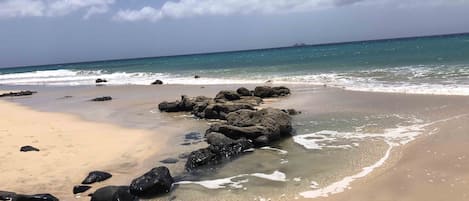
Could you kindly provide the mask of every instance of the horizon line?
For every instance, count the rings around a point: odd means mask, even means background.
[[[442,37],[449,36],[465,35],[469,34],[469,32],[462,32],[458,33],[434,34],[429,35],[411,36],[388,38],[384,38],[365,40],[361,40],[343,41],[323,43],[311,44],[299,43],[293,44],[289,46],[283,46],[262,48],[231,50],[224,51],[204,52],[181,54],[168,55],[154,56],[141,57],[121,58],[109,59],[97,60],[83,61],[60,63],[56,63],[33,65],[24,65],[5,67],[0,67],[0,70],[20,68],[37,67],[51,66],[58,65],[65,65],[82,64],[95,63],[115,61],[127,61],[145,59],[169,58],[174,57],[196,56],[198,55],[212,55],[229,53],[248,52],[255,51],[272,50],[283,49],[296,48],[315,47],[326,46],[341,45],[358,43],[369,42],[376,42],[411,39],[422,38]]]

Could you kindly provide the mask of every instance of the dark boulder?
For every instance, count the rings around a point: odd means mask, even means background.
[[[108,80],[104,79],[99,78],[95,80],[95,83],[99,84],[100,83],[106,83],[107,81]]]
[[[174,112],[191,111],[194,109],[195,103],[194,101],[183,95],[180,101],[170,102],[165,101],[159,104],[158,107],[160,111],[169,112]]]
[[[283,86],[277,87],[261,86],[259,86],[255,88],[254,92],[254,96],[256,96],[262,98],[266,98],[282,96],[286,96],[290,94],[290,89],[287,89],[289,88]]]
[[[22,152],[24,152],[37,151],[35,152],[41,151],[39,149],[32,146],[26,145],[28,146],[24,146],[20,148],[21,153]]]
[[[136,178],[131,182],[130,189],[131,194],[141,197],[151,197],[159,195],[164,193],[168,193],[171,189],[174,182],[174,180],[171,175],[167,167],[160,167],[154,168],[140,177]]]
[[[38,92],[34,91],[21,91],[19,92],[12,92],[1,94],[0,93],[0,97],[10,97],[25,96],[29,96],[34,94]]]
[[[17,196],[17,194],[13,192],[1,191],[0,192],[0,201],[15,201]]]
[[[54,196],[50,194],[42,194],[28,195],[18,194],[11,192],[0,191],[0,200],[3,201],[59,201],[59,199]]]
[[[108,101],[112,100],[112,97],[108,96],[104,96],[102,97],[98,97],[91,100],[92,101],[97,102],[101,102]]]
[[[184,140],[198,140],[202,139],[202,134],[198,132],[191,132],[186,134],[185,134],[184,138],[186,139]]]
[[[250,90],[244,87],[240,87],[242,88],[238,88],[236,92],[240,95],[243,96],[252,96],[252,94]]]
[[[73,189],[73,194],[83,193],[84,192],[90,189],[91,187],[92,186],[82,185],[76,185],[78,186],[74,186]]]
[[[93,171],[88,174],[88,175],[82,182],[82,184],[92,184],[96,182],[99,182],[104,181],[112,177],[113,176],[109,173],[102,171]]]
[[[107,186],[97,190],[92,194],[91,201],[139,201],[138,197],[135,196],[130,193],[129,188],[128,186]]]
[[[219,119],[224,120],[226,119],[226,115],[232,112],[237,111],[243,109],[254,110],[254,108],[251,104],[239,103],[234,103],[229,102],[225,103],[220,103],[210,104],[201,112],[195,112],[194,115],[200,118],[211,119]]]
[[[155,80],[155,81],[150,84],[153,85],[162,85],[163,83],[163,81],[159,80]]]
[[[244,139],[240,139],[231,143],[214,145],[210,145],[209,147],[197,150],[190,153],[185,166],[186,170],[190,172],[191,171],[198,169],[202,167],[208,167],[221,164],[222,163],[234,159],[244,153],[244,151],[253,147],[253,143],[248,140]]]
[[[178,162],[180,160],[173,158],[167,158],[165,159],[160,161],[161,163],[166,164],[174,164]]]
[[[236,141],[220,133],[213,132],[211,133],[206,134],[207,142],[208,144],[213,145],[219,145],[230,144],[235,142]]]
[[[238,100],[241,98],[239,94],[238,93],[234,91],[224,90],[225,91],[221,91],[216,95],[215,100],[225,100],[229,101]]]
[[[197,79],[201,77],[199,75],[195,75],[194,78]]]

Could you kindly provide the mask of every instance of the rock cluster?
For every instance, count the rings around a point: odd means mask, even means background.
[[[31,195],[17,194],[13,192],[0,191],[0,200],[3,201],[59,201],[59,199],[50,194],[39,194]]]
[[[12,92],[1,94],[0,93],[0,97],[12,97],[25,96],[29,96],[34,94],[38,92],[34,91],[21,91],[19,92]]]

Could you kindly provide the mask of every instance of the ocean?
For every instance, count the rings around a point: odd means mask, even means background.
[[[324,85],[343,88],[348,90],[426,94],[461,95],[469,95],[469,34],[396,39],[294,47],[191,55],[121,60],[10,68],[0,69],[0,85],[58,85],[62,86],[93,85],[96,78],[108,79],[110,85],[147,85],[158,78],[168,84],[202,85],[219,84],[260,84],[269,80],[279,84],[303,84]],[[201,79],[194,79],[194,75],[200,75]]]

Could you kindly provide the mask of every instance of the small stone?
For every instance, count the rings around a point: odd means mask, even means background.
[[[99,182],[104,181],[112,177],[113,176],[109,173],[102,171],[93,171],[88,174],[88,175],[82,182],[82,184],[92,184],[96,182]]]
[[[174,164],[178,162],[180,160],[173,158],[167,158],[165,159],[160,161],[161,163],[166,164]]]
[[[21,153],[22,152],[24,152],[37,151],[35,152],[41,151],[39,149],[32,146],[26,145],[28,146],[24,146],[20,148]]]
[[[75,194],[82,193],[90,189],[91,187],[92,186],[80,185],[76,185],[78,186],[74,186],[73,190],[73,194]]]

